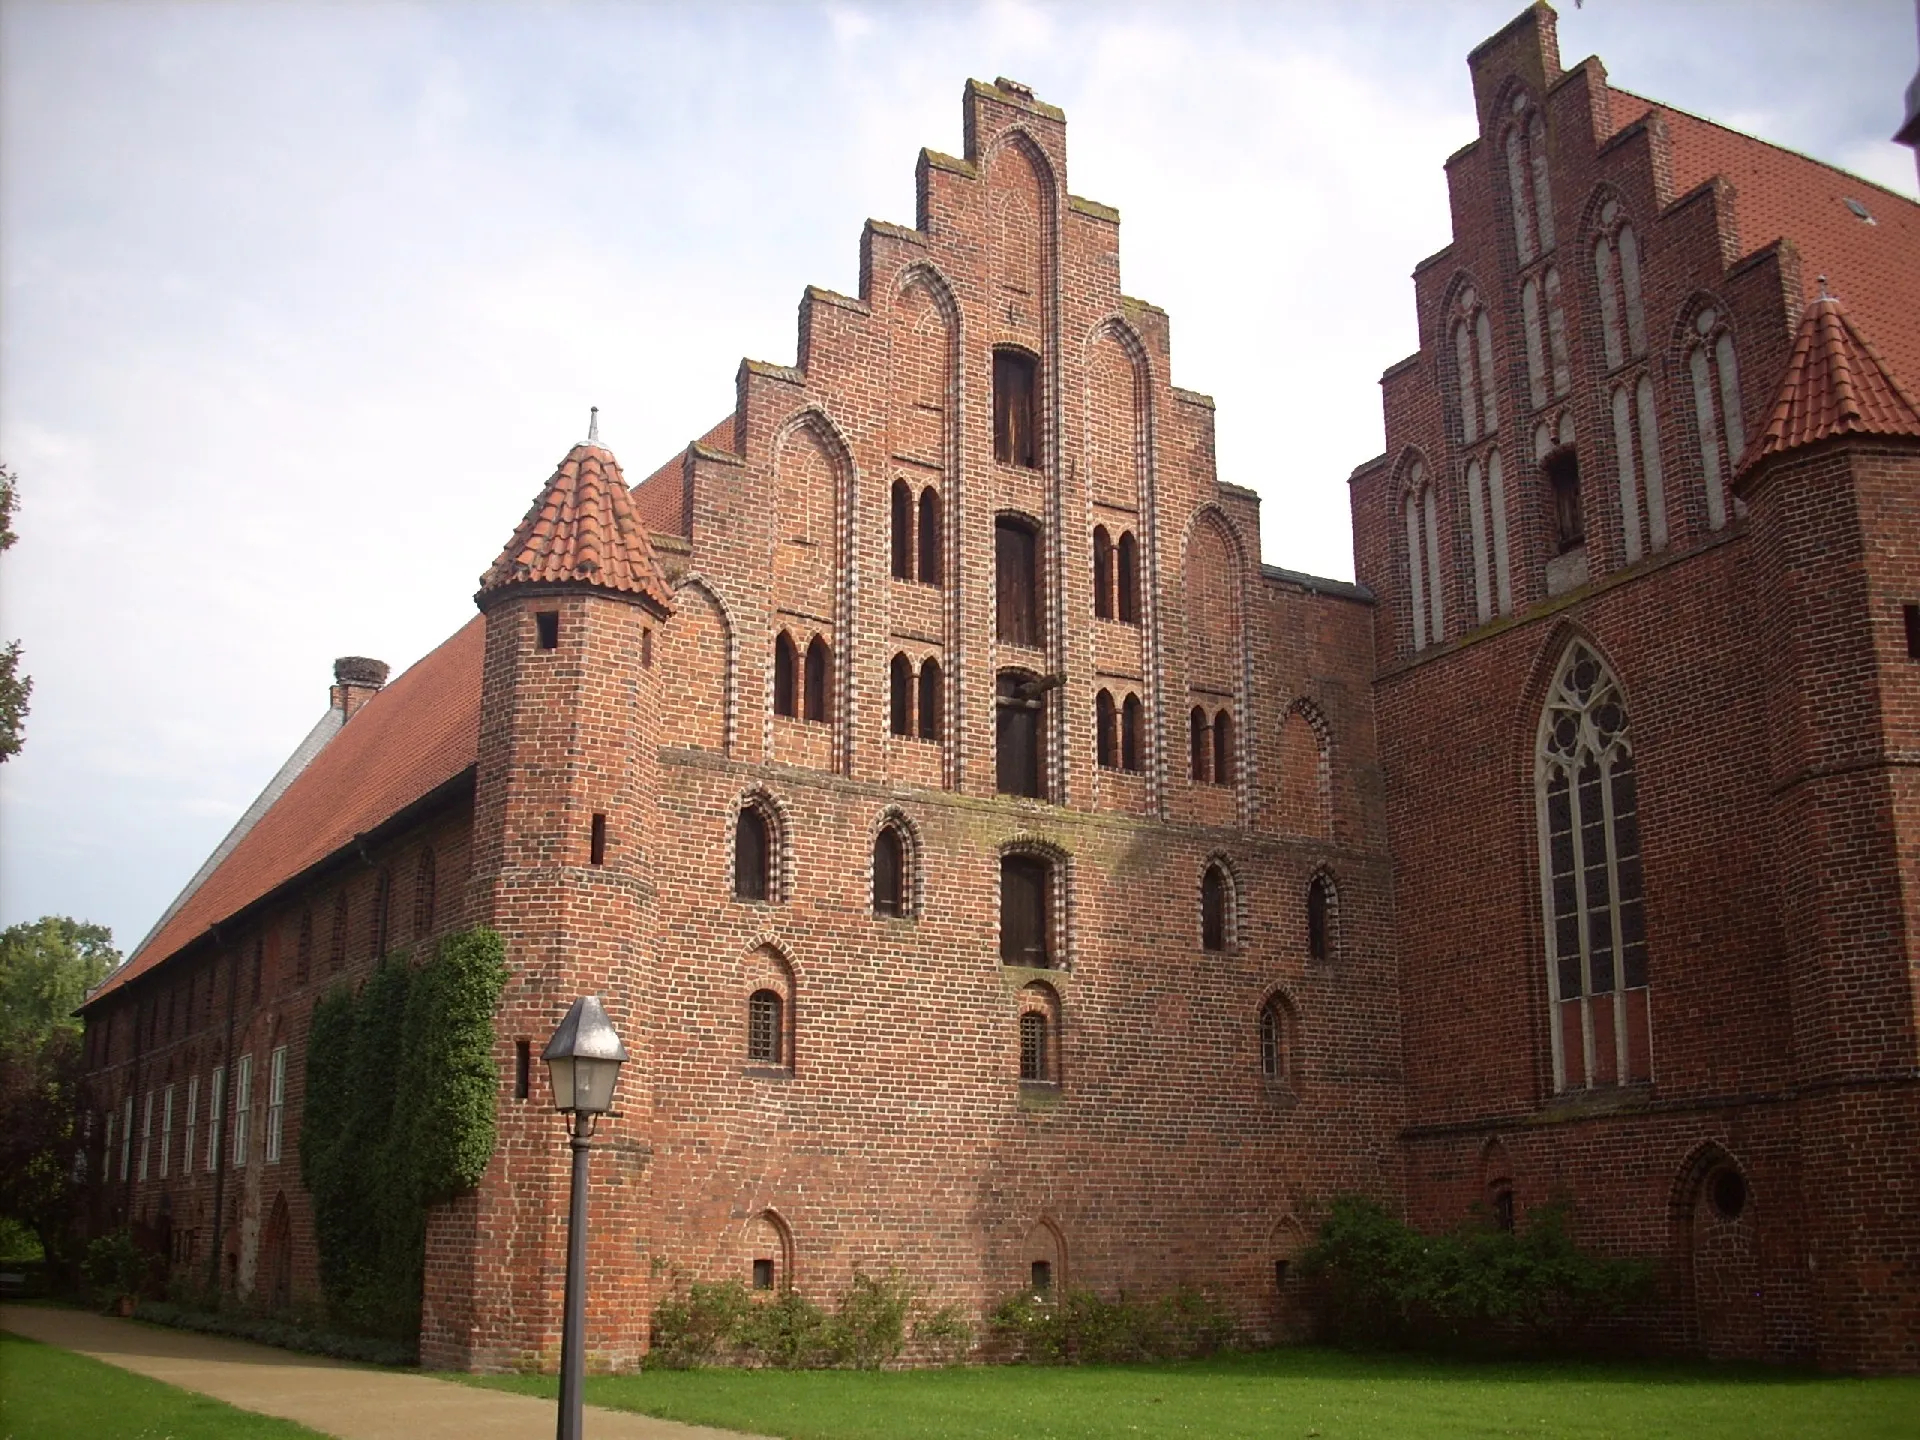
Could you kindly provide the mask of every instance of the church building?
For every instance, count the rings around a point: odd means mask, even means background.
[[[1382,374],[1387,450],[1350,475],[1357,584],[1263,565],[1260,498],[1215,468],[1212,400],[1175,384],[1167,314],[1119,290],[1119,213],[1068,190],[1065,115],[1010,79],[965,86],[963,154],[919,153],[915,224],[865,223],[857,295],[805,290],[793,364],[743,360],[732,410],[636,485],[593,431],[563,457],[479,583],[474,619],[399,677],[361,657],[338,661],[326,715],[138,949],[85,1005],[93,1221],[133,1224],[188,1272],[270,1307],[318,1293],[312,1213],[298,1170],[307,1029],[317,999],[395,953],[476,924],[501,933],[512,972],[496,1016],[499,1142],[481,1184],[430,1215],[421,1354],[435,1368],[550,1366],[558,1350],[568,1157],[537,1055],[575,996],[598,993],[632,1054],[593,1163],[588,1346],[600,1366],[637,1363],[657,1304],[683,1281],[728,1279],[831,1301],[856,1272],[892,1268],[974,1317],[1026,1287],[1149,1294],[1202,1285],[1262,1339],[1304,1333],[1297,1258],[1329,1196],[1371,1193],[1423,1228],[1503,1223],[1562,1196],[1586,1245],[1663,1262],[1646,1340],[1670,1352],[1920,1371],[1920,320],[1920,205],[1853,175],[1611,86],[1598,59],[1562,69],[1551,8],[1536,3],[1468,57],[1479,132],[1447,160],[1454,240],[1412,270],[1421,347]]]

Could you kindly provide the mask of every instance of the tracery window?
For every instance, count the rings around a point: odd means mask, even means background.
[[[1610,198],[1601,206],[1600,231],[1594,242],[1593,255],[1604,352],[1609,373],[1646,354],[1646,342],[1640,248],[1634,228],[1626,221],[1618,201]]]
[[[1634,760],[1624,697],[1612,672],[1584,642],[1574,641],[1558,666],[1539,728],[1536,755],[1536,787],[1552,1015],[1551,1037],[1556,1090],[1580,1089],[1650,1079],[1650,1011]]]
[[[1402,504],[1404,518],[1413,629],[1413,644],[1416,651],[1445,639],[1443,592],[1441,587],[1438,504],[1423,463],[1416,459],[1410,468]]]
[[[1695,314],[1686,362],[1692,383],[1696,432],[1703,472],[1708,523],[1712,530],[1724,529],[1728,516],[1726,489],[1746,446],[1737,365],[1732,334],[1718,308],[1709,304]]]

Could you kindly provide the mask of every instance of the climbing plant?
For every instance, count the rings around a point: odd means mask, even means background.
[[[338,986],[315,1006],[308,1047],[306,1116],[301,1141],[302,1176],[313,1202],[321,1281],[333,1324],[354,1332],[413,1344],[419,1331],[427,1208],[476,1186],[495,1147],[497,1080],[492,1017],[507,975],[503,943],[495,931],[478,928],[447,937],[421,962],[402,950],[386,956],[358,991]]]

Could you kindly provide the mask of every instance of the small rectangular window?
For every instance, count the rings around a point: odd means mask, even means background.
[[[601,866],[605,861],[607,834],[607,816],[603,813],[594,813],[591,818],[590,837],[590,865]]]
[[[760,1291],[771,1291],[774,1287],[775,1264],[771,1258],[756,1258],[752,1263],[753,1289]]]
[[[530,1042],[523,1039],[515,1042],[515,1063],[513,1099],[525,1101],[529,1096],[530,1074]]]
[[[993,377],[994,389],[994,441],[996,462],[1032,469],[1038,467],[1038,448],[1035,427],[1040,408],[1037,402],[1038,367],[1034,357],[1014,350],[1003,349],[994,351]]]
[[[535,614],[538,649],[549,651],[557,649],[559,641],[559,613],[555,611],[542,611]]]
[[[1909,658],[1920,659],[1920,604],[1906,604],[1903,608],[1907,651]]]
[[[1036,1259],[1031,1262],[1030,1277],[1030,1288],[1037,1293],[1044,1293],[1051,1290],[1052,1281],[1050,1260]]]
[[[1289,1260],[1277,1259],[1273,1262],[1276,1290],[1285,1290],[1290,1264]]]

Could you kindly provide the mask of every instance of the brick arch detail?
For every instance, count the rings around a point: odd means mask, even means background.
[[[1204,880],[1209,870],[1218,867],[1227,884],[1225,953],[1232,954],[1246,950],[1246,938],[1249,933],[1246,914],[1246,886],[1239,865],[1226,850],[1217,849],[1206,853],[1194,874],[1194,919],[1197,933],[1203,928]]]
[[[889,804],[878,811],[867,827],[864,873],[868,894],[872,894],[873,876],[873,848],[881,832],[890,827],[896,830],[902,841],[904,872],[904,918],[918,920],[924,912],[925,891],[924,874],[925,841],[919,825],[905,809],[896,804]]]
[[[994,854],[996,895],[997,891],[999,860],[1010,855],[1028,855],[1046,859],[1051,865],[1053,906],[1050,918],[1055,926],[1054,968],[1071,973],[1077,950],[1074,917],[1074,855],[1055,841],[1022,830],[1001,843]]]
[[[689,570],[673,588],[676,596],[683,590],[696,589],[707,596],[719,613],[724,630],[725,654],[722,701],[723,715],[723,754],[731,758],[736,753],[738,721],[738,689],[740,670],[740,628],[733,608],[720,589],[701,571]],[[767,663],[769,667],[769,698],[766,708],[770,716],[772,707],[770,697],[772,656],[769,646]]]
[[[770,453],[777,458],[788,439],[802,429],[808,429],[822,442],[834,465],[836,490],[836,537],[841,557],[836,583],[832,643],[834,655],[832,770],[845,775],[853,770],[859,712],[851,650],[861,599],[861,526],[856,522],[861,480],[852,445],[843,429],[821,405],[812,402],[795,411],[775,429]],[[773,716],[770,702],[764,713],[764,755],[774,755]]]
[[[1196,506],[1184,526],[1181,543],[1183,593],[1187,580],[1187,565],[1194,539],[1202,525],[1213,527],[1226,542],[1234,568],[1234,587],[1239,632],[1236,639],[1240,659],[1234,677],[1234,735],[1236,750],[1233,777],[1237,825],[1244,830],[1252,826],[1252,799],[1258,785],[1257,747],[1252,741],[1251,712],[1253,647],[1249,642],[1251,599],[1249,591],[1249,548],[1245,538],[1221,505],[1211,500]],[[1188,709],[1183,695],[1182,714]]]
[[[755,784],[744,789],[735,796],[728,809],[726,834],[727,886],[726,895],[732,897],[734,882],[734,836],[738,818],[742,810],[750,807],[762,810],[770,820],[774,832],[770,858],[769,881],[774,894],[768,903],[787,904],[793,892],[795,857],[791,813],[784,801],[765,785]]]

